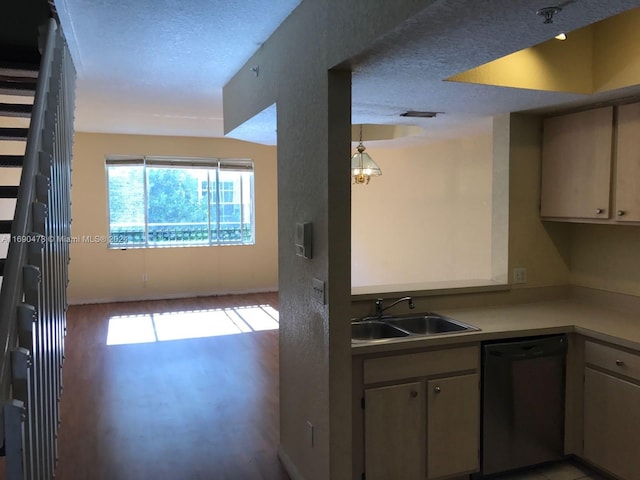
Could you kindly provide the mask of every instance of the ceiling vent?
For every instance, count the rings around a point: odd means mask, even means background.
[[[400,115],[401,117],[420,118],[435,118],[437,114],[442,113],[442,112],[419,111],[408,111],[401,114]]]

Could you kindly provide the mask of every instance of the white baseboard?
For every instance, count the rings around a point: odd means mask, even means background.
[[[303,476],[302,476],[293,462],[288,455],[283,449],[281,443],[278,447],[278,457],[283,466],[292,480],[305,480]]]
[[[195,298],[213,296],[240,295],[249,294],[272,293],[278,292],[277,287],[270,289],[253,289],[229,291],[220,291],[208,293],[191,293],[169,294],[152,294],[148,296],[122,297],[111,297],[88,299],[80,299],[68,298],[68,305],[83,305],[92,304],[113,303],[139,301],[146,301],[174,299]]]

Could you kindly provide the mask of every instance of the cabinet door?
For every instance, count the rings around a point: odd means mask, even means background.
[[[428,454],[427,461],[428,478],[431,479],[473,472],[479,470],[479,459],[480,391],[478,374],[471,374],[428,381],[427,385],[428,405],[427,450]]]
[[[550,118],[544,121],[542,170],[541,175],[541,216],[546,217],[566,218],[605,219],[609,218],[609,202],[611,175],[613,112],[612,106]]]
[[[419,382],[409,383],[365,390],[365,470],[367,480],[418,480],[424,478],[425,449],[424,444],[425,404],[423,384]]]
[[[619,106],[618,110],[618,123],[615,186],[615,211],[613,215],[618,222],[631,221],[636,222],[640,221],[640,103]]]
[[[589,368],[585,368],[584,413],[584,457],[596,465],[626,480],[640,480],[640,386],[631,383]]]

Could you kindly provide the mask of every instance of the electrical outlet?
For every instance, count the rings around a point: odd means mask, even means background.
[[[518,284],[522,284],[527,282],[527,269],[524,267],[517,267],[513,269],[513,282],[511,283]]]
[[[316,278],[312,278],[312,296],[316,302],[322,305],[326,304],[325,303],[325,282]]]
[[[312,448],[314,445],[314,428],[313,424],[309,421],[307,421],[308,431],[308,433],[309,443]]]

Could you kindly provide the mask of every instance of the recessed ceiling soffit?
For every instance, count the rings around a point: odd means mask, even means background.
[[[634,9],[571,32],[567,32],[567,39],[563,41],[552,39],[535,46],[519,51],[452,76],[447,81],[480,84],[525,89],[584,94],[595,94],[640,84],[640,9]]]

